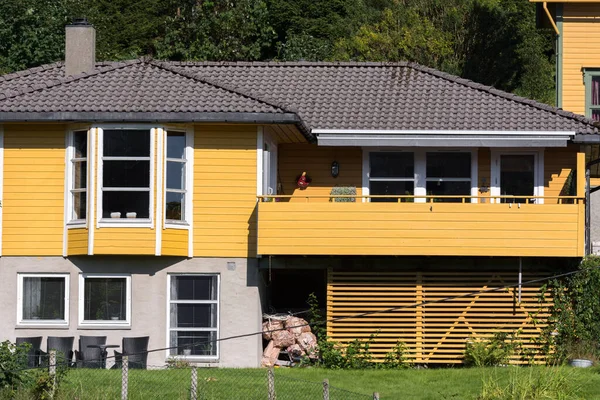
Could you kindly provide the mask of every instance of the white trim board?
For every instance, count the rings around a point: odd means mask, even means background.
[[[474,130],[375,130],[353,129],[312,129],[310,133],[317,134],[340,134],[359,135],[363,134],[374,135],[391,135],[395,134],[404,135],[492,135],[504,135],[517,136],[521,135],[532,136],[575,136],[577,132],[571,131],[496,131]]]
[[[165,147],[166,133],[165,129],[161,128],[156,128],[156,135],[157,156],[156,171],[156,201],[157,203],[155,211],[156,228],[155,233],[155,255],[160,257],[162,249],[162,231],[164,227],[163,217],[164,197],[163,188],[165,183],[163,181],[163,173],[165,169],[166,159],[163,155]]]

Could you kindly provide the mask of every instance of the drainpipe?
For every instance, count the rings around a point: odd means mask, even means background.
[[[560,32],[548,8],[547,7],[547,2],[543,2],[543,8],[553,28],[557,35],[560,35]]]

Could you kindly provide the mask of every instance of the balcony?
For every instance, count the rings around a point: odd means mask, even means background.
[[[584,255],[585,206],[583,196],[538,197],[499,196],[493,197],[451,196],[309,196],[294,196],[258,197],[258,254],[265,255],[400,255],[449,256],[523,256],[580,257]],[[356,202],[336,202],[334,197],[354,197]],[[390,202],[375,202],[384,197]]]

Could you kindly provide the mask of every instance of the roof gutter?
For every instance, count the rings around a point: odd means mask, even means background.
[[[542,6],[555,32],[558,36],[560,36],[560,32],[547,6],[547,2],[545,1],[544,1]]]
[[[119,122],[160,122],[164,123],[217,122],[273,124],[295,124],[308,141],[315,142],[315,137],[310,130],[298,115],[294,113],[254,113],[232,112],[0,112],[0,122]]]

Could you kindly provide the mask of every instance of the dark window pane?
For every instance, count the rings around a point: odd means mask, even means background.
[[[217,304],[171,304],[170,311],[170,318],[171,328],[216,328],[217,324]]]
[[[414,184],[412,181],[408,182],[394,182],[372,181],[370,184],[370,195],[413,195],[414,191]],[[403,199],[399,200],[398,198],[371,198],[371,202],[397,202],[412,201],[412,199]]]
[[[87,131],[75,131],[73,134],[73,143],[75,152],[74,153],[74,158],[87,158]]]
[[[176,220],[180,221],[184,220],[185,214],[183,204],[184,206],[184,194],[182,193],[167,192],[166,197],[165,218],[168,220]]]
[[[146,191],[140,192],[117,191],[113,192],[109,191],[103,191],[103,218],[111,218],[111,213],[120,213],[120,218],[126,218],[126,214],[129,213],[135,212],[136,214],[135,218],[149,218],[149,209],[150,193]]]
[[[103,161],[104,165],[103,172],[103,187],[149,187],[150,181],[150,161]]]
[[[217,300],[217,278],[213,276],[173,276],[171,280],[171,300]]]
[[[73,213],[72,220],[82,219],[86,219],[87,203],[87,192],[75,192],[71,195],[73,195]]]
[[[65,317],[65,279],[61,277],[23,277],[23,320],[63,320]]]
[[[592,110],[592,120],[596,121],[600,121],[600,110]]]
[[[525,196],[534,196],[534,167],[535,159],[533,155],[502,155],[500,163],[501,174],[500,179],[500,195]],[[502,202],[507,202],[524,203],[526,199],[503,199]]]
[[[591,105],[595,106],[596,105],[600,105],[600,76],[594,76],[592,77],[591,98]]]
[[[85,278],[84,291],[84,320],[112,320],[121,321],[126,320],[126,301],[127,297],[126,288],[126,278]]]
[[[414,178],[414,153],[374,152],[370,154],[370,177],[373,178],[389,177],[402,178]]]
[[[461,195],[470,196],[471,192],[471,186],[470,182],[432,182],[430,181],[426,183],[426,190],[428,195]],[[461,198],[452,199],[436,198],[432,201],[437,202],[462,202]],[[470,199],[465,199],[465,202],[470,202]]]
[[[185,133],[181,132],[168,132],[167,137],[167,158],[185,159],[185,145],[186,147]]]
[[[103,135],[103,156],[140,157],[150,157],[150,135],[148,130],[104,130]]]
[[[471,178],[471,153],[453,153],[431,152],[426,154],[426,174],[427,178]]]
[[[73,163],[73,189],[81,189],[86,188],[87,180],[87,161],[78,161]]]
[[[166,187],[169,189],[177,189],[181,190],[185,189],[185,163],[177,162],[167,162],[166,165],[167,172],[166,175]]]
[[[187,331],[172,331],[170,335],[170,354],[175,355],[209,356],[217,356],[217,332]]]

